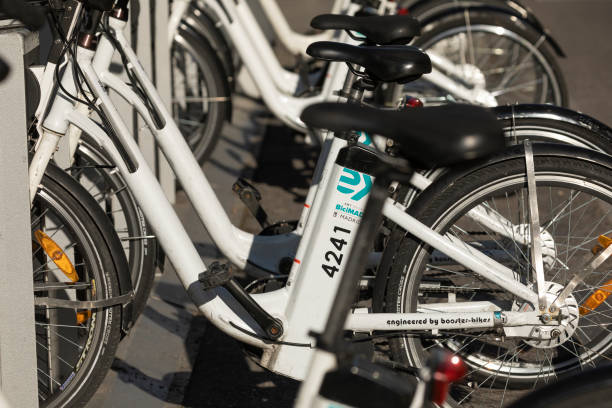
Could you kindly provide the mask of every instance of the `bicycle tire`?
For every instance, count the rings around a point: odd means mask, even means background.
[[[83,133],[75,154],[75,163],[71,168],[71,175],[87,187],[89,191],[104,210],[122,243],[127,258],[134,297],[132,305],[132,326],[136,321],[144,309],[154,283],[157,254],[157,243],[150,227],[122,177],[112,162],[89,135]]]
[[[521,408],[525,407],[536,408],[546,408],[550,407],[561,408],[569,408],[595,406],[599,406],[603,402],[608,401],[612,390],[612,366],[608,365],[591,369],[571,378],[564,379],[541,388],[512,404],[511,408]]]
[[[119,295],[118,274],[128,267],[123,252],[112,251],[120,243],[108,242],[109,236],[104,231],[112,230],[108,219],[99,206],[76,180],[50,164],[41,182],[32,207],[32,244],[34,268],[33,276],[36,284],[47,284],[51,282],[73,282],[84,285],[82,289],[75,289],[73,295],[68,289],[40,291],[35,291],[36,298],[43,296],[58,299],[84,300],[89,299],[106,299]],[[43,407],[69,407],[84,406],[100,385],[112,363],[121,335],[121,305],[95,310],[80,310],[81,316],[72,308],[37,306],[35,311],[39,405]],[[49,269],[48,265],[52,260],[41,243],[38,231],[42,231],[61,248],[61,253],[69,259],[78,275],[78,281],[70,280],[55,267]]]
[[[490,334],[492,341],[478,334],[461,333],[454,331],[452,335],[443,333],[438,340],[422,340],[418,337],[404,336],[390,339],[392,357],[405,364],[423,366],[428,342],[442,344],[453,349],[465,359],[470,367],[470,375],[461,386],[455,386],[455,398],[469,406],[478,406],[487,402],[482,400],[472,401],[480,395],[473,395],[477,390],[503,388],[503,394],[496,394],[498,398],[516,398],[525,392],[520,390],[544,383],[557,377],[574,375],[581,370],[584,364],[594,364],[599,360],[587,351],[592,357],[581,360],[582,355],[576,350],[576,362],[560,347],[552,348],[549,366],[536,360],[540,357],[534,357],[535,362],[508,362],[504,360],[509,353],[496,356],[502,363],[485,353],[495,354],[493,340],[500,336],[496,347],[507,347],[502,334]],[[465,214],[483,198],[485,189],[493,197],[503,197],[502,193],[515,192],[510,197],[520,198],[514,187],[522,191],[524,184],[524,157],[497,161],[488,165],[476,166],[477,170],[462,170],[455,174],[448,173],[423,193],[411,207],[409,211],[424,224],[443,233],[451,228],[462,229],[469,232],[479,229],[486,229],[482,225],[474,223],[471,230],[465,228]],[[430,295],[426,286],[422,286],[422,282],[429,283],[439,280],[450,294],[452,277],[451,267],[438,267],[429,257],[431,249],[405,232],[395,246],[384,310],[390,313],[416,311],[417,303],[426,308],[427,296],[433,299],[440,295]],[[612,171],[606,158],[598,162],[597,155],[590,161],[544,154],[534,155],[536,172],[539,188],[551,186],[551,214],[553,210],[552,187],[560,192],[569,186],[584,194],[595,198],[612,211],[612,191],[609,184],[612,179]],[[612,348],[612,337],[604,333],[594,338],[601,347],[596,355],[606,357]],[[520,355],[523,360],[528,352],[547,354],[540,346],[533,346],[526,342],[522,344],[533,348]],[[483,287],[482,292],[497,290],[494,295],[497,299],[505,295],[491,285]],[[575,228],[586,228],[586,222],[591,215],[587,215],[587,219],[577,218]],[[570,229],[568,229],[568,240],[566,257],[570,250]],[[561,241],[554,232],[555,250]],[[476,284],[472,282],[466,285],[466,294]],[[453,348],[463,338],[467,339],[461,347]],[[469,233],[460,236],[467,242]],[[468,276],[470,271],[462,270],[463,276]],[[585,207],[582,211],[583,217],[586,211]],[[514,150],[523,148],[517,145]],[[499,242],[493,238],[488,241]],[[453,400],[449,405],[457,404]]]
[[[172,68],[173,111],[177,125],[188,142],[193,153],[200,164],[204,163],[209,157],[217,143],[223,126],[229,114],[231,94],[223,67],[214,50],[207,44],[206,39],[200,36],[188,26],[183,24],[178,29],[173,41],[171,52],[172,60]],[[189,88],[181,89],[181,85],[187,84],[185,78],[190,80]],[[182,107],[179,96],[184,94],[186,98]]]
[[[552,47],[538,31],[524,22],[505,13],[494,11],[472,10],[466,8],[464,12],[455,12],[441,16],[427,23],[423,28],[422,35],[416,38],[411,45],[421,48],[426,52],[432,49],[436,45],[441,46],[443,41],[449,41],[458,39],[466,33],[480,35],[480,40],[485,41],[490,38],[502,39],[508,43],[503,47],[497,47],[510,53],[510,44],[515,47],[518,54],[522,53],[521,58],[532,55],[534,61],[538,63],[538,69],[549,79],[551,91],[547,89],[541,91],[542,95],[536,98],[538,91],[534,91],[533,96],[516,93],[508,95],[501,93],[498,99],[498,105],[520,103],[550,103],[560,106],[568,106],[569,100],[567,88],[563,74],[558,64],[555,51]],[[490,74],[484,74],[487,90],[491,91],[492,83],[501,83],[503,79],[498,71],[504,67],[489,68]],[[410,95],[414,93],[414,84],[400,87],[401,91],[395,90],[394,97],[406,93]],[[491,52],[486,55],[486,62],[498,60],[502,63],[503,52],[500,57]],[[514,87],[525,85],[523,84],[515,85],[500,89],[496,92],[507,92]],[[473,62],[482,74],[484,69],[477,62]],[[468,31],[466,21],[469,17],[471,30]],[[415,10],[414,16],[419,18],[419,11]],[[537,90],[543,88],[541,84],[536,86]],[[500,28],[504,30],[502,34],[497,33]],[[537,84],[538,78],[530,80]],[[450,50],[454,52],[457,48],[453,46]],[[521,62],[518,66],[523,65],[528,65]],[[439,93],[434,87],[434,93]],[[424,81],[418,81],[422,85]]]

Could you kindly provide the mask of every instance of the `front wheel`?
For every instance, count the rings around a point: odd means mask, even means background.
[[[532,389],[563,376],[568,376],[607,360],[612,343],[612,306],[606,300],[595,307],[589,301],[599,289],[606,290],[612,277],[612,263],[609,259],[598,271],[589,275],[573,290],[571,297],[581,309],[566,319],[577,319],[575,330],[561,333],[559,344],[551,347],[527,338],[509,336],[504,330],[474,331],[451,330],[424,337],[406,335],[391,340],[392,357],[405,364],[424,366],[430,348],[441,346],[461,356],[469,366],[469,372],[464,381],[453,388],[451,405],[470,407],[503,406]],[[452,235],[459,238],[472,248],[491,256],[514,271],[518,279],[527,284],[533,280],[530,252],[528,201],[524,156],[494,163],[460,175],[446,174],[420,196],[409,211],[419,220],[439,233]],[[545,280],[564,287],[584,262],[584,258],[597,243],[598,236],[612,233],[612,170],[606,166],[571,158],[539,155],[534,157],[538,205],[544,240]],[[524,303],[501,287],[445,257],[405,232],[394,250],[385,308],[390,313],[426,312],[428,303],[461,302],[479,300],[505,305],[505,310],[518,310]],[[472,216],[470,210],[482,209],[500,220],[506,220],[511,226],[503,233]]]
[[[176,33],[171,51],[172,89],[172,106],[175,120],[198,162],[202,164],[206,161],[217,143],[224,123],[230,112],[230,90],[225,76],[223,67],[213,49],[206,43],[206,39],[197,35],[194,31],[185,25],[181,25]]]
[[[69,304],[56,304],[52,302],[103,300],[119,296],[118,273],[128,271],[123,253],[115,253],[109,248],[121,246],[117,243],[109,243],[101,230],[111,230],[108,219],[98,205],[77,182],[59,169],[49,166],[37,192],[31,210],[32,254],[34,290],[37,303],[35,310],[35,326],[39,407],[55,407],[84,406],[99,386],[111,365],[120,338],[121,310],[120,305],[97,309],[76,309]]]

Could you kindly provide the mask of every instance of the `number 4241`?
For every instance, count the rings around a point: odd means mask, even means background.
[[[334,274],[339,270],[338,266],[340,266],[343,258],[343,254],[341,252],[344,246],[348,243],[346,240],[333,237],[331,237],[330,241],[334,247],[339,251],[337,252],[333,251],[327,251],[324,256],[325,260],[328,264],[322,264],[322,269],[329,277],[333,278]],[[336,234],[340,232],[350,234],[350,230],[345,229],[337,226],[334,226],[333,230]]]

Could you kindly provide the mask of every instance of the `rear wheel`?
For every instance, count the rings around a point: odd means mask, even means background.
[[[139,207],[118,170],[87,134],[83,134],[75,154],[75,162],[71,169],[71,174],[89,192],[102,208],[110,220],[123,246],[128,262],[134,295],[133,308],[133,322],[135,322],[144,309],[154,283],[157,251],[155,238]]]
[[[67,175],[56,169],[49,168],[42,180],[31,210],[33,278],[36,298],[39,304],[35,308],[35,325],[39,403],[41,407],[84,406],[99,386],[111,365],[120,337],[121,309],[119,305],[98,309],[75,309],[68,306],[48,305],[51,300],[70,300],[75,301],[108,299],[119,295],[117,264],[125,263],[125,258],[116,259],[99,227],[109,222],[99,207],[79,184]]]
[[[405,364],[423,366],[431,347],[442,346],[461,356],[469,366],[469,373],[463,382],[452,389],[453,404],[469,407],[492,406],[501,407],[535,388],[564,376],[571,376],[609,359],[612,340],[612,311],[608,300],[587,311],[582,310],[598,290],[606,290],[612,275],[612,261],[608,260],[601,269],[588,275],[571,293],[577,304],[565,317],[576,324],[575,331],[559,333],[560,344],[551,345],[532,341],[529,336],[513,337],[503,330],[475,331],[444,331],[426,337],[408,334],[391,340],[392,357]],[[517,278],[524,282],[532,282],[528,230],[529,222],[524,158],[501,162],[458,177],[448,174],[423,193],[411,208],[412,214],[434,230],[458,237],[473,249],[485,252],[517,273]],[[599,235],[612,233],[612,172],[609,168],[580,160],[556,157],[535,156],[535,167],[540,217],[546,244],[545,277],[548,282],[564,286],[584,263],[583,256],[588,256]],[[434,251],[405,232],[395,246],[385,308],[390,313],[427,312],[427,304],[478,300],[507,305],[497,310],[517,310],[524,303],[502,288]],[[468,215],[473,208],[482,208],[511,222],[514,227],[504,235]]]

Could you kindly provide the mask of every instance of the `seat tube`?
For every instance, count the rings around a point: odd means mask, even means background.
[[[336,160],[331,169],[329,181],[321,193],[322,199],[317,201],[318,210],[315,217],[310,217],[288,281],[291,299],[285,314],[289,322],[285,340],[295,342],[308,343],[312,340],[308,334],[312,331],[319,332],[323,330],[338,286],[343,275],[350,251],[354,241],[373,182],[373,177],[367,173],[356,171],[338,164]],[[271,369],[296,378],[304,378],[311,356],[312,350],[307,348],[281,347],[271,360]],[[303,260],[297,257],[303,255]]]

